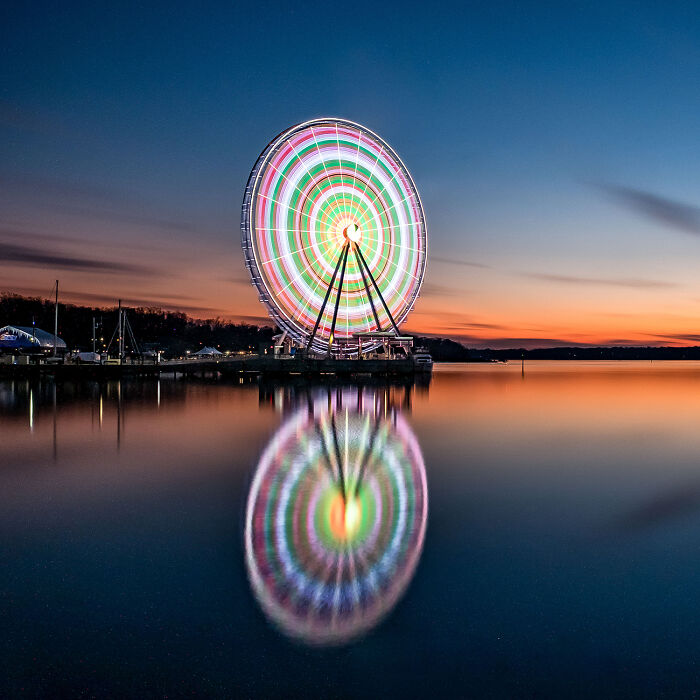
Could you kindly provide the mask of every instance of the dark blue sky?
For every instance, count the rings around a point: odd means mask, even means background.
[[[2,289],[45,294],[57,275],[76,301],[122,298],[180,307],[198,315],[263,316],[246,278],[239,249],[239,212],[245,180],[258,154],[274,135],[296,122],[320,115],[342,116],[362,123],[383,136],[402,155],[421,192],[428,219],[431,255],[426,288],[408,326],[478,340],[536,339],[589,341],[642,340],[645,334],[676,338],[693,332],[700,304],[695,262],[700,254],[699,230],[700,14],[694,5],[655,3],[328,3],[255,3],[203,7],[194,4],[70,3],[4,3],[0,13],[0,248]],[[82,258],[131,264],[131,272],[95,273],[69,262]]]

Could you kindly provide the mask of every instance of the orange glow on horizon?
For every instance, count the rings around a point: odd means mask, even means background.
[[[429,260],[426,279],[420,297],[402,327],[407,333],[450,338],[471,347],[540,347],[570,345],[628,345],[681,346],[699,344],[700,282],[691,281],[645,286],[642,279],[600,280],[556,278],[534,279],[493,269],[466,269]],[[267,325],[272,323],[249,280],[237,248],[232,252],[229,240],[223,249],[217,245],[203,246],[200,259],[192,260],[192,240],[170,241],[167,257],[160,258],[161,274],[143,275],[128,273],[107,275],[91,271],[62,271],[0,265],[3,282],[0,291],[47,298],[53,278],[61,278],[60,302],[105,308],[115,307],[120,297],[126,306],[156,307],[185,313],[194,318],[218,318],[228,321]],[[104,254],[118,262],[126,255],[122,249],[107,249]],[[66,256],[76,252],[66,244]],[[646,274],[661,279],[661,274]]]

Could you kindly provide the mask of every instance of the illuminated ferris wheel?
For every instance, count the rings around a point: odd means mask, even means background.
[[[300,346],[322,353],[356,351],[364,336],[364,349],[378,347],[381,334],[399,336],[399,328],[416,301],[424,277],[427,249],[425,218],[417,189],[406,167],[387,143],[365,127],[343,119],[321,118],[290,127],[274,139],[261,154],[248,179],[242,211],[242,242],[246,265],[262,300],[276,324]]]

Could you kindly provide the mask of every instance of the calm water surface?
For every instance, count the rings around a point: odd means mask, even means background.
[[[430,387],[281,387],[215,382],[158,381],[55,386],[51,383],[0,382],[0,695],[9,695],[318,697],[435,696],[502,697],[688,697],[699,689],[697,662],[700,652],[700,363],[526,363],[437,366]]]

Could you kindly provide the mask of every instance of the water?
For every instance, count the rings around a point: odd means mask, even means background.
[[[429,387],[260,387],[254,383],[160,381],[56,386],[18,382],[0,383],[0,622],[0,688],[2,695],[269,696],[687,697],[698,689],[700,561],[700,363],[533,363],[525,365],[438,365]]]

